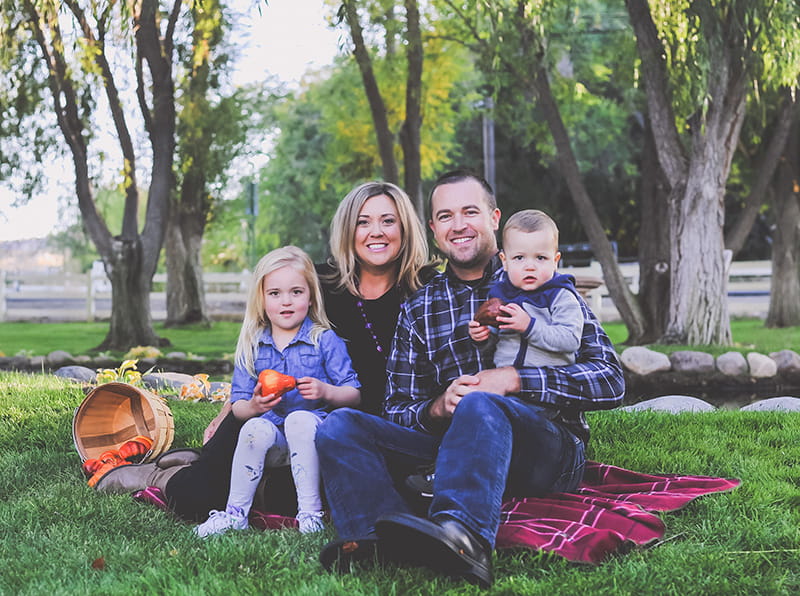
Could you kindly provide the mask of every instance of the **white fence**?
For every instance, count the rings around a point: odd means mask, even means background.
[[[110,286],[104,274],[14,274],[0,270],[0,320],[57,320],[61,321],[106,319],[110,316],[111,298]],[[738,261],[732,263],[729,275],[729,306],[732,316],[765,316],[768,308],[772,264],[768,261]],[[204,273],[206,299],[209,315],[213,318],[242,317],[250,273]],[[618,320],[619,316],[609,296],[605,284],[587,291],[587,298],[594,312],[604,321]],[[158,274],[154,277],[153,290],[150,296],[153,321],[163,321],[166,317],[165,274]],[[602,280],[602,272],[597,262],[588,267],[561,269],[580,278]],[[633,292],[638,292],[639,268],[637,263],[622,263],[620,267]]]
[[[104,274],[56,274],[28,273],[14,274],[0,270],[0,320],[52,320],[63,321],[84,320],[88,321],[109,319],[111,307],[111,286]],[[204,273],[205,296],[209,314],[212,318],[239,317],[243,314],[246,295],[251,274],[247,271],[240,273]],[[156,274],[153,279],[153,290],[150,294],[151,312],[154,321],[166,320],[166,274]]]

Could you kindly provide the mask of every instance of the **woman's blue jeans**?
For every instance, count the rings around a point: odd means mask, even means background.
[[[372,532],[377,518],[389,512],[411,512],[411,508],[395,486],[392,471],[395,466],[406,468],[436,462],[434,496],[427,516],[432,519],[447,516],[457,519],[482,537],[493,547],[500,519],[503,496],[540,496],[548,493],[574,490],[582,479],[585,458],[583,442],[565,428],[549,419],[544,408],[515,398],[480,392],[465,395],[457,406],[449,427],[442,437],[436,437],[357,410],[340,408],[330,414],[317,431],[316,442],[325,491],[334,525],[341,539],[359,538]]]

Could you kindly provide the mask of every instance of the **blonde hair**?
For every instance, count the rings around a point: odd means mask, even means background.
[[[505,245],[506,235],[509,230],[516,230],[527,233],[547,230],[552,232],[555,244],[557,250],[559,239],[559,230],[553,219],[545,213],[539,210],[527,209],[514,213],[507,221],[503,229],[503,240]]]
[[[321,334],[332,327],[326,314],[322,300],[322,294],[318,278],[313,264],[309,256],[302,250],[294,246],[287,246],[271,251],[261,258],[255,268],[247,300],[245,314],[237,344],[235,362],[255,377],[255,367],[254,363],[258,340],[265,329],[271,328],[270,322],[266,315],[263,288],[264,277],[284,267],[290,267],[302,274],[308,285],[310,295],[308,317],[313,323],[310,338],[315,346]]]
[[[427,241],[423,225],[416,213],[408,195],[396,185],[386,182],[372,181],[361,184],[349,192],[339,205],[330,225],[330,243],[331,257],[329,261],[335,272],[332,276],[337,288],[344,288],[352,294],[358,296],[358,266],[355,248],[355,233],[359,215],[364,204],[371,198],[385,194],[394,201],[398,214],[402,235],[400,252],[398,258],[399,263],[397,284],[408,294],[420,288],[420,272],[426,265],[430,264]]]

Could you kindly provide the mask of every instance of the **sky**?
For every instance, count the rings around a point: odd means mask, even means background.
[[[248,11],[250,24],[248,34],[242,36],[244,48],[233,82],[240,84],[265,78],[271,72],[289,83],[297,83],[306,71],[330,64],[339,46],[339,33],[329,29],[324,20],[323,0],[269,0],[268,5],[261,8],[261,14],[254,8]],[[62,218],[58,209],[58,196],[69,192],[75,187],[71,162],[56,168],[49,190],[34,198],[24,207],[12,207],[13,196],[9,190],[0,185],[0,241],[43,237],[58,228]],[[234,0],[244,9],[252,5],[252,0]]]

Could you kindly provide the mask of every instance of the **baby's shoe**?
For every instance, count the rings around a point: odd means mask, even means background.
[[[249,527],[248,521],[241,508],[229,506],[225,511],[211,510],[208,520],[194,528],[194,533],[201,538],[217,534],[222,534],[230,530],[243,530]]]
[[[300,512],[297,514],[298,528],[301,534],[308,534],[324,530],[325,526],[322,520],[323,516],[323,512]]]

